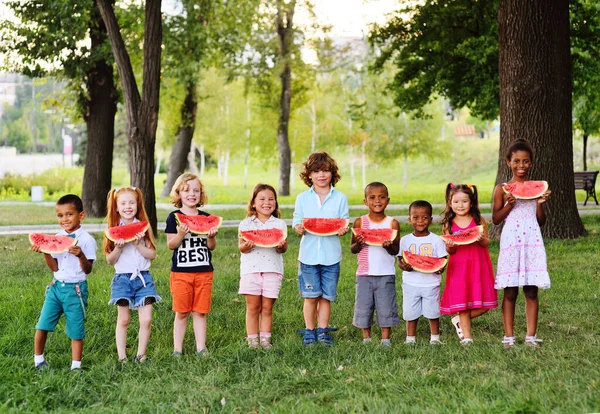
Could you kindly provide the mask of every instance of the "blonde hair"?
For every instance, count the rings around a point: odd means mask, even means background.
[[[189,187],[187,183],[193,180],[197,180],[200,185],[200,195],[199,200],[196,206],[198,207],[203,206],[207,203],[208,199],[201,181],[195,174],[189,173],[184,173],[179,176],[176,180],[170,192],[170,203],[176,207],[181,209],[182,205],[180,191],[189,189]]]
[[[258,183],[254,188],[250,199],[248,203],[247,209],[247,213],[246,217],[256,216],[256,210],[253,205],[257,196],[259,192],[267,190],[273,192],[275,199],[275,209],[272,214],[274,216],[277,218],[280,218],[280,213],[277,198],[277,194],[275,189],[271,185]]]
[[[122,187],[122,188],[110,190],[107,197],[107,212],[106,221],[109,228],[119,226],[120,222],[120,217],[117,205],[118,196],[126,192],[133,193],[137,204],[137,211],[135,217],[140,221],[148,221],[148,217],[144,206],[143,197],[141,190],[135,187]],[[145,234],[144,238],[146,246],[156,250],[153,232],[151,227],[149,227]],[[103,245],[103,251],[107,254],[114,250],[114,242],[108,239],[105,234]]]

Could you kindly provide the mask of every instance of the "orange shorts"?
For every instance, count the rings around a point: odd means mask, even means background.
[[[195,312],[205,314],[210,313],[213,279],[213,272],[196,272],[192,273],[184,272],[170,272],[170,289],[172,296],[172,310],[179,313]]]

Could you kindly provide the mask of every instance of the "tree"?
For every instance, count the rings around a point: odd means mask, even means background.
[[[131,175],[131,185],[141,188],[144,194],[144,202],[150,223],[155,234],[157,230],[157,220],[155,199],[154,172],[154,157],[159,104],[162,32],[161,7],[161,0],[147,0],[145,6],[144,35],[144,49],[142,96],[139,92],[129,56],[123,40],[113,7],[110,0],[96,0],[107,29],[113,55],[117,65],[121,81],[128,121],[129,167]]]
[[[112,62],[108,48],[106,29],[93,0],[71,1],[36,1],[13,1],[6,3],[14,11],[17,21],[6,20],[2,22],[3,38],[2,46],[5,52],[16,54],[16,58],[7,60],[10,64],[6,69],[19,72],[31,77],[55,76],[66,80],[69,88],[76,96],[76,114],[85,121],[87,128],[87,144],[82,196],[87,214],[93,217],[105,216],[106,196],[111,186],[114,133],[114,119],[117,108],[118,93],[114,84]],[[91,40],[91,47],[81,46],[87,38]]]
[[[498,168],[496,184],[510,180],[511,174],[503,156],[513,141],[518,138],[527,138],[536,150],[535,161],[530,172],[530,179],[544,179],[548,181],[553,192],[547,203],[548,219],[543,229],[544,236],[563,238],[576,238],[586,233],[578,213],[574,189],[572,129],[571,119],[572,110],[571,66],[569,28],[569,0],[554,0],[541,3],[534,0],[500,0],[498,11],[500,99],[500,115],[502,122]]]

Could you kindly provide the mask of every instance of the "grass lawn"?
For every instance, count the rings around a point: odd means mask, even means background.
[[[114,342],[115,307],[108,307],[109,288],[114,269],[101,258],[90,277],[90,301],[82,372],[70,373],[70,342],[64,333],[64,319],[49,337],[45,353],[52,369],[40,374],[33,369],[33,329],[43,302],[44,288],[52,277],[41,256],[28,250],[27,236],[0,236],[0,356],[0,411],[170,412],[175,411],[271,412],[362,411],[391,412],[600,412],[600,365],[599,278],[600,217],[588,216],[583,218],[591,236],[574,240],[546,240],[552,288],[540,293],[539,336],[544,339],[543,347],[535,351],[522,345],[525,329],[523,293],[519,297],[516,322],[518,346],[506,351],[500,343],[503,333],[500,309],[494,310],[473,322],[474,344],[467,348],[460,345],[448,317],[442,317],[442,346],[429,346],[427,323],[420,322],[416,347],[403,345],[403,326],[394,329],[390,350],[377,345],[362,346],[360,330],[352,326],[355,258],[349,251],[349,238],[345,237],[338,301],[333,305],[331,324],[340,328],[334,335],[335,347],[313,346],[304,349],[296,329],[303,327],[302,304],[297,292],[296,261],[299,239],[290,233],[290,249],[285,255],[285,281],[274,311],[273,349],[268,352],[248,349],[244,341],[244,300],[238,294],[239,260],[235,229],[223,229],[218,236],[219,245],[214,254],[215,276],[212,311],[208,318],[208,358],[194,358],[191,325],[188,329],[182,360],[172,360],[172,321],[168,276],[170,256],[163,233],[160,237],[158,257],[151,268],[164,301],[155,307],[153,333],[148,350],[152,359],[147,365],[118,364]],[[128,343],[128,355],[134,357],[137,328],[134,313]],[[497,258],[498,244],[494,241],[490,248],[493,261]]]

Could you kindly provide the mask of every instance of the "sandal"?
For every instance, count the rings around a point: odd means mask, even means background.
[[[271,339],[270,337],[261,337],[260,340],[260,348],[261,346],[264,350],[268,350],[272,348]]]
[[[457,315],[453,317],[452,316],[451,321],[452,323],[455,328],[457,334],[459,338],[459,339],[463,340],[464,339],[464,335],[462,329],[461,329],[459,324],[460,322],[459,316]]]
[[[533,348],[539,348],[541,345],[542,339],[536,338],[536,336],[526,336],[525,341],[525,345],[526,345]]]
[[[257,337],[253,338],[246,338],[249,348],[256,349],[257,349],[260,347],[259,342],[259,338]]]
[[[141,364],[145,363],[149,361],[149,358],[145,355],[147,354],[143,354],[141,355],[137,355],[135,358],[134,362],[140,364]]]
[[[337,331],[337,328],[332,328],[326,327],[328,328],[317,328],[318,340],[318,342],[322,342],[326,345],[331,346],[334,344],[333,343],[332,339],[328,332],[332,332]]]
[[[303,335],[303,345],[306,346],[313,344],[317,341],[316,334],[316,329],[300,329],[296,332]]]
[[[469,338],[466,338],[462,339],[460,343],[463,345],[471,345],[473,343],[473,339]]]
[[[504,346],[504,348],[513,348],[515,345],[515,337],[513,336],[510,337],[504,336],[502,343]]]

